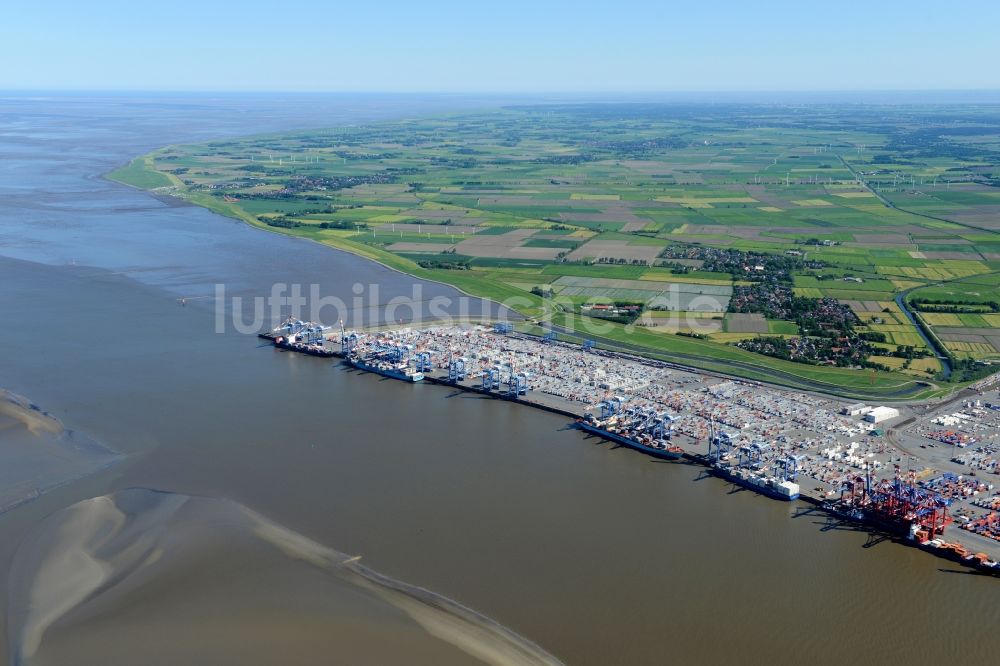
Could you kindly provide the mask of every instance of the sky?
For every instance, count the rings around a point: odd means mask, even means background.
[[[363,0],[272,0],[147,2],[38,0],[7,2],[0,12],[0,90],[504,92],[599,92],[963,90],[1000,90],[1000,4],[997,0],[950,2],[915,0],[813,0],[589,1]]]

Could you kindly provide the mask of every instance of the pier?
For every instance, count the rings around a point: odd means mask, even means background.
[[[772,498],[808,502],[834,522],[853,522],[976,569],[1000,575],[999,494],[996,489],[1000,408],[968,406],[962,417],[981,436],[964,438],[963,447],[975,445],[966,460],[952,448],[950,457],[937,449],[926,423],[937,416],[915,408],[880,411],[861,405],[698,372],[675,364],[515,332],[509,325],[434,326],[367,331],[336,331],[308,322],[289,321],[274,330],[259,334],[280,349],[322,357],[339,358],[359,368],[410,382],[430,383],[529,406],[568,418],[593,435],[655,457],[675,459],[705,467],[719,478]],[[868,414],[891,414],[897,415],[882,423]],[[722,437],[728,443],[724,450],[711,444]]]

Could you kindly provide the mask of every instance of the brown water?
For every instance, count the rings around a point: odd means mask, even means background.
[[[444,665],[477,663],[558,666],[559,661],[490,620],[433,593],[378,574],[357,560],[288,530],[232,501],[139,489],[128,489],[76,503],[48,517],[19,547],[10,582],[13,609],[8,618],[15,663],[58,664],[85,662],[113,666],[119,664],[313,664],[321,654],[343,663],[379,665],[398,662],[404,653],[408,664]]]
[[[19,543],[51,512],[88,498],[135,486],[234,500],[289,530],[343,553],[358,554],[375,570],[476,609],[570,664],[859,663],[900,664],[952,660],[992,663],[1000,650],[1000,584],[888,541],[868,548],[864,532],[828,530],[822,517],[745,492],[736,492],[692,466],[659,462],[586,439],[559,417],[430,385],[412,386],[350,371],[329,361],[283,353],[234,332],[214,334],[214,313],[197,301],[180,307],[177,293],[199,293],[218,280],[255,294],[275,280],[324,281],[334,289],[364,270],[391,289],[406,290],[406,279],[337,252],[248,229],[195,209],[166,207],[138,193],[93,181],[86,196],[94,198],[95,238],[114,234],[116,222],[130,229],[114,253],[91,247],[85,232],[75,238],[90,265],[67,266],[56,257],[78,216],[48,206],[29,224],[0,216],[0,230],[11,231],[5,252],[37,263],[0,258],[1,386],[30,397],[65,423],[129,455],[125,462],[0,516],[0,573],[9,570]],[[220,550],[194,560],[189,575],[129,591],[128,606],[104,609],[110,619],[126,617],[133,607],[167,622],[186,612],[183,598],[204,602],[206,573],[231,554]],[[302,632],[280,613],[251,627],[295,642]],[[282,600],[304,594],[315,581],[289,571]],[[117,620],[98,624],[107,640],[116,640]],[[47,336],[25,334],[25,320]],[[205,252],[206,237],[217,247],[215,258]],[[325,643],[315,660],[332,657]],[[247,260],[254,250],[267,260]],[[398,663],[411,663],[402,648]],[[148,245],[161,251],[131,252]]]

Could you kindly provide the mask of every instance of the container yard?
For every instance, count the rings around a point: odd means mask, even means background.
[[[995,395],[936,406],[869,406],[691,370],[674,364],[598,348],[591,343],[581,345],[517,333],[510,324],[432,326],[373,331],[336,330],[310,322],[290,320],[263,335],[282,349],[319,356],[338,356],[357,369],[408,382],[444,384],[542,408],[572,418],[584,438],[599,438],[659,459],[684,459],[704,465],[723,481],[777,500],[809,502],[828,512],[832,520],[859,522],[979,570],[1000,573],[1000,497],[997,487],[1000,452],[1000,407]]]

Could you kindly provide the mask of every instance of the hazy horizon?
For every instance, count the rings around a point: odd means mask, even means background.
[[[286,102],[342,97],[346,98],[435,99],[457,103],[519,104],[570,103],[616,104],[795,105],[836,104],[877,105],[1000,104],[1000,89],[930,90],[870,90],[791,91],[786,90],[732,91],[538,91],[386,91],[318,90],[195,90],[91,89],[6,89],[0,86],[0,98],[41,99],[48,97],[79,98],[91,97],[153,100],[162,99],[196,99],[281,98]]]

